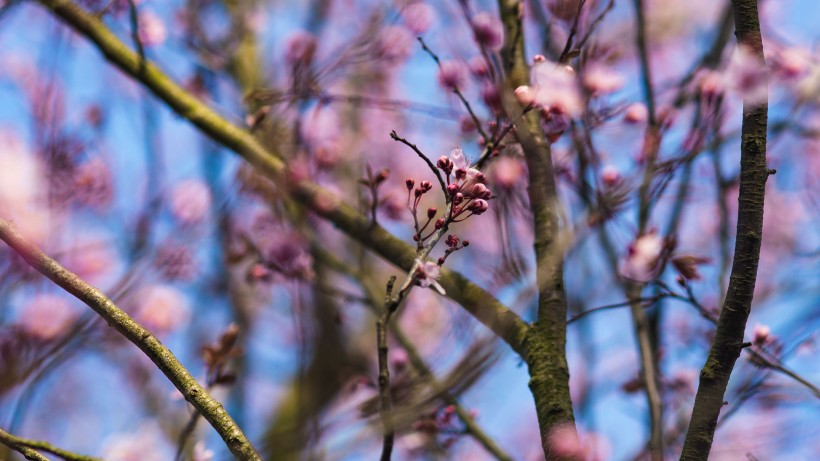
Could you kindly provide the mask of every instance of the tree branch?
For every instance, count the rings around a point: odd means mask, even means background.
[[[758,104],[744,99],[741,144],[740,184],[736,240],[732,270],[726,298],[719,318],[714,341],[701,373],[692,416],[684,444],[681,460],[702,460],[708,457],[714,437],[714,433],[731,372],[742,349],[745,327],[752,304],[759,260],[762,234],[765,186],[768,175],[766,163],[766,140],[768,117],[768,102]],[[757,0],[732,0],[737,40],[740,45],[747,46],[758,60],[761,69],[765,68],[765,62],[757,4]]]
[[[537,319],[527,336],[526,360],[530,375],[530,388],[534,398],[542,437],[542,446],[547,459],[555,459],[549,435],[558,427],[568,425],[574,430],[574,417],[569,388],[569,370],[566,358],[567,307],[563,269],[563,250],[559,237],[558,200],[550,149],[539,124],[539,113],[531,110],[522,120],[516,132],[525,156],[529,175],[528,194],[534,221],[534,248],[536,260],[536,279],[538,286],[538,308]],[[502,60],[506,78],[503,98],[506,111],[510,115],[519,112],[512,96],[512,89],[529,83],[529,70],[525,60],[523,24],[521,17],[523,5],[517,0],[499,0],[500,15],[504,27],[505,43],[502,49]]]
[[[240,460],[262,460],[242,431],[224,409],[221,403],[213,399],[171,352],[156,337],[117,306],[98,289],[88,284],[73,273],[48,256],[18,233],[8,221],[0,219],[0,239],[4,241],[30,265],[66,291],[86,304],[116,330],[145,353],[176,387],[185,398],[217,431],[233,454]]]
[[[0,443],[21,454],[28,460],[35,461],[47,461],[49,460],[34,449],[39,449],[56,455],[68,461],[99,461],[99,459],[76,454],[53,446],[45,442],[26,439],[15,436],[1,429],[0,430]]]

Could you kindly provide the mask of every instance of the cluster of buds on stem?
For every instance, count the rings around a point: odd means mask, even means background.
[[[454,252],[469,246],[470,242],[467,240],[460,240],[456,235],[450,234],[447,238],[445,242],[448,248],[445,251],[444,256],[440,257],[437,262],[440,267],[446,262],[447,257]]]
[[[461,222],[473,215],[480,215],[487,211],[489,206],[487,201],[491,199],[493,195],[489,188],[485,185],[486,176],[477,169],[470,167],[461,149],[454,149],[449,157],[443,156],[438,159],[437,166],[446,176],[446,191],[448,200],[451,204],[451,212],[448,218],[451,222]]]
[[[492,192],[485,184],[486,176],[468,163],[461,149],[454,149],[449,156],[441,156],[436,163],[436,167],[444,173],[445,183],[445,198],[448,204],[447,211],[444,216],[439,216],[438,210],[434,207],[427,208],[425,223],[420,222],[418,209],[422,196],[431,190],[433,186],[431,182],[427,180],[421,181],[417,187],[415,180],[411,178],[406,179],[407,194],[407,206],[414,218],[415,230],[413,239],[417,244],[418,248],[422,248],[424,243],[438,232],[443,232],[451,223],[463,221],[474,215],[480,215],[486,212],[489,207],[488,200],[493,198]],[[432,222],[432,229],[428,229]]]

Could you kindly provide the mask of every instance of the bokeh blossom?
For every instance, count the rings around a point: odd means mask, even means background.
[[[209,213],[212,201],[210,189],[206,183],[199,179],[188,179],[179,183],[172,189],[169,200],[169,204],[172,215],[181,223],[189,225],[199,223],[203,221]]]
[[[44,340],[51,340],[67,332],[73,321],[77,318],[79,311],[70,305],[66,298],[50,294],[37,294],[26,304],[21,313],[19,323],[23,330],[32,336]]]

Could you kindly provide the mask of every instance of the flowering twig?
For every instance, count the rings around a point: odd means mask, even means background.
[[[18,233],[9,222],[0,219],[0,239],[4,241],[30,265],[65,290],[90,307],[112,327],[144,352],[167,377],[187,400],[200,412],[223,439],[230,450],[238,459],[255,461],[261,459],[255,449],[242,431],[225,411],[221,403],[217,402],[196,380],[176,358],[153,334],[138,323],[99,290],[89,284],[48,256]]]
[[[436,176],[441,186],[442,192],[446,194],[446,186],[442,177],[439,171],[429,158],[414,144],[410,142],[404,138],[398,136],[396,131],[392,130],[390,134],[391,138],[392,139],[408,146],[427,164],[430,169]]]
[[[273,180],[283,180],[286,165],[276,152],[264,148],[252,134],[225,119],[176,83],[146,58],[146,72],[140,72],[140,59],[97,18],[89,14],[76,4],[67,0],[37,0],[40,4],[93,43],[113,65],[142,84],[183,118],[187,119],[203,133],[218,143],[235,152],[251,164],[263,175]],[[414,252],[412,248],[379,226],[373,226],[369,219],[343,203],[328,208],[328,200],[333,194],[313,183],[302,182],[292,185],[294,198],[319,216],[333,223],[338,229],[364,244],[377,254],[404,270],[409,270],[414,263]],[[519,354],[523,354],[523,340],[527,327],[522,319],[485,290],[472,283],[459,273],[444,269],[438,280],[449,296],[505,341]]]

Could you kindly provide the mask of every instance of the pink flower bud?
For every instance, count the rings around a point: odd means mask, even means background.
[[[297,31],[286,39],[285,46],[285,59],[290,65],[301,64],[309,64],[313,59],[317,46],[317,42],[316,38],[312,33],[304,31]]]
[[[467,82],[467,70],[461,62],[457,61],[443,61],[440,66],[438,77],[439,83],[446,89],[452,90],[458,88],[463,88]]]
[[[402,18],[406,27],[416,35],[422,34],[428,30],[432,24],[435,18],[435,12],[432,7],[422,2],[417,2],[406,6],[401,12]]]
[[[429,209],[428,207],[427,213],[428,219],[431,219],[436,216],[437,210],[435,207],[430,207]]]
[[[436,220],[435,225],[435,229],[440,229],[444,227],[446,220],[445,222],[445,218],[440,218]]]
[[[172,190],[170,201],[170,208],[171,212],[176,219],[183,224],[195,224],[201,222],[208,215],[212,201],[210,190],[208,186],[204,181],[197,179],[190,179],[181,182]]]
[[[496,51],[500,50],[503,44],[503,26],[497,16],[486,12],[482,12],[475,15],[472,20],[472,26],[475,38],[480,45],[485,46],[491,50]]]
[[[534,63],[541,63],[546,61],[546,57],[544,55],[538,54],[536,55],[534,55],[533,60]]]
[[[471,203],[468,207],[469,210],[475,214],[478,215],[482,214],[487,211],[488,207],[488,203],[482,199],[477,199]]]
[[[450,196],[455,195],[459,190],[459,186],[455,184],[451,184],[447,186],[447,191]]]
[[[380,183],[384,182],[389,176],[389,170],[387,169],[383,169],[379,171],[374,179],[377,184]]]
[[[480,184],[476,184],[472,187],[471,194],[474,197],[478,197],[483,198],[485,192],[489,192],[489,190],[484,184],[478,183]]]
[[[523,106],[528,106],[534,102],[535,98],[535,94],[529,86],[523,85],[515,89],[514,94],[519,103]]]
[[[409,178],[405,181],[407,189],[410,190],[414,188],[415,183],[414,179],[410,178]]]
[[[486,60],[480,56],[476,56],[470,60],[469,64],[471,72],[477,77],[482,78],[487,77],[491,75],[487,66]]]
[[[501,112],[501,97],[497,87],[493,84],[488,83],[483,86],[481,90],[481,96],[486,105],[492,109],[496,112]]]
[[[769,326],[765,325],[757,324],[754,329],[753,336],[753,343],[759,346],[763,346],[770,342],[771,338],[771,330]]]
[[[613,187],[619,184],[622,180],[620,172],[614,167],[610,166],[605,166],[601,173],[602,183],[607,187]]]
[[[431,181],[427,180],[423,180],[420,184],[420,189],[421,187],[422,191],[426,193],[428,191],[432,189],[432,185]]]
[[[648,118],[648,109],[644,104],[640,103],[634,103],[627,107],[624,114],[624,121],[631,124],[635,124],[644,123]]]
[[[150,11],[144,11],[139,14],[138,29],[138,36],[142,45],[149,47],[153,46],[160,45],[167,39],[167,29],[162,19],[157,15]]]

